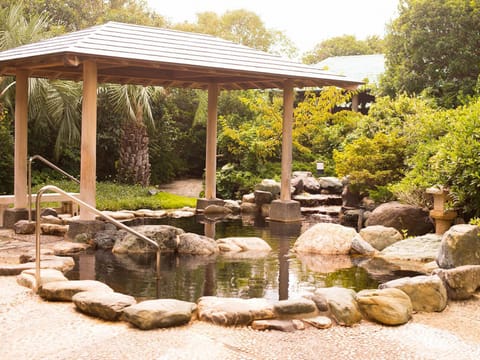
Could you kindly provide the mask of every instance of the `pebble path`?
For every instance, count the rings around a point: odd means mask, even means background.
[[[178,360],[211,359],[359,359],[452,359],[459,360],[480,359],[480,296],[468,301],[453,303],[441,314],[415,314],[413,320],[405,325],[397,327],[387,327],[365,321],[351,328],[337,326],[324,330],[309,328],[291,333],[272,331],[255,331],[248,328],[227,328],[196,321],[182,327],[144,331],[134,328],[126,322],[108,322],[86,316],[76,311],[72,303],[44,302],[30,290],[17,285],[14,277],[0,277],[0,356],[1,360],[38,359],[172,359]]]

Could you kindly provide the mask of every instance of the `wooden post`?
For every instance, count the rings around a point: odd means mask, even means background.
[[[28,204],[27,193],[27,171],[28,125],[28,72],[24,70],[18,70],[16,74],[16,88],[15,111],[15,134],[14,157],[14,209],[26,209]]]
[[[354,94],[352,97],[352,111],[354,112],[358,112],[359,110],[359,94]]]
[[[293,109],[294,95],[292,81],[286,81],[284,87],[284,91],[283,95],[284,105],[283,123],[282,132],[282,147],[281,170],[281,189],[280,200],[285,201],[291,200],[291,182],[292,160],[292,142],[293,120]]]
[[[83,93],[81,139],[81,167],[80,171],[81,175],[80,190],[80,197],[83,201],[92,206],[96,204],[95,198],[96,194],[96,133],[97,111],[97,66],[95,62],[88,60],[83,63]],[[80,208],[80,220],[94,220],[95,214],[91,213],[86,209]]]
[[[206,164],[205,187],[205,196],[206,200],[211,200],[216,198],[216,163],[217,141],[217,114],[218,92],[218,86],[214,83],[210,83],[208,89],[208,116],[207,125],[206,148]]]

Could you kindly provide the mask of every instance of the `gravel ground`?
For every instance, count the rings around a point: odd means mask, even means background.
[[[457,359],[480,359],[480,296],[468,301],[451,303],[444,312],[437,314],[416,314],[410,323],[397,327],[387,327],[364,321],[359,325],[349,328],[337,326],[324,330],[309,328],[291,333],[272,331],[261,332],[245,328],[227,328],[196,321],[182,327],[147,331],[141,331],[124,322],[108,322],[86,316],[76,311],[72,303],[44,302],[29,289],[17,285],[14,277],[0,277],[0,356],[1,360],[40,359],[254,359]]]
[[[480,294],[468,301],[450,302],[446,310],[441,313],[418,313],[408,324],[397,327],[388,327],[365,321],[351,328],[336,326],[326,330],[308,329],[291,333],[272,331],[254,331],[248,328],[227,328],[196,321],[182,327],[144,331],[139,330],[124,322],[108,322],[86,316],[76,311],[73,303],[53,302],[44,302],[29,289],[17,285],[15,277],[0,276],[0,360],[45,359],[126,359],[130,360],[167,359],[181,360],[226,359],[333,359],[337,360],[348,359],[412,359],[459,360],[480,359]],[[14,236],[9,230],[1,230],[0,235],[0,261],[7,262],[16,258],[19,252],[32,251],[33,236]],[[170,191],[185,195],[187,189],[193,193],[201,190],[201,181],[184,181],[167,186]],[[58,238],[42,238],[42,249],[50,247]]]

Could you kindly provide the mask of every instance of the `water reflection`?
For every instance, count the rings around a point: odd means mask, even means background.
[[[155,254],[143,255],[114,254],[110,251],[100,250],[79,255],[74,269],[68,276],[72,279],[95,279],[107,283],[116,291],[132,295],[138,298],[174,298],[189,301],[196,301],[199,297],[207,295],[248,298],[261,297],[272,300],[287,299],[317,287],[340,286],[352,288],[357,291],[366,288],[376,287],[378,283],[369,277],[366,271],[357,265],[359,260],[348,257],[295,256],[290,253],[291,246],[303,230],[301,223],[289,223],[266,222],[261,218],[240,219],[214,223],[201,218],[167,219],[162,223],[183,228],[186,232],[194,232],[214,238],[252,236],[261,238],[268,242],[273,250],[269,253],[246,258],[240,254],[212,256],[182,256],[166,252],[161,255],[160,278],[156,278]]]

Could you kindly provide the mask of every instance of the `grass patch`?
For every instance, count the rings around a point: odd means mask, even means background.
[[[164,192],[160,192],[153,195],[149,195],[149,189],[138,185],[127,185],[110,182],[98,182],[97,185],[96,197],[97,209],[114,211],[123,210],[135,210],[144,208],[153,210],[160,209],[176,209],[186,207],[196,207],[196,198],[187,197]],[[47,183],[56,186],[68,192],[79,192],[79,186],[72,181],[64,180],[54,180]],[[40,184],[33,187],[33,193],[36,193],[40,188],[47,184]],[[48,206],[54,206],[52,203]]]

